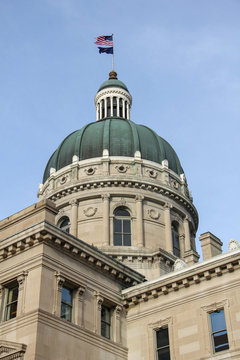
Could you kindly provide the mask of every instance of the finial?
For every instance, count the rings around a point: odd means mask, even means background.
[[[112,79],[117,79],[117,74],[113,69],[109,74],[109,80]]]

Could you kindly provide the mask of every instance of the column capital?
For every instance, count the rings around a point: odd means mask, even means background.
[[[166,202],[164,205],[164,209],[166,210],[169,209],[169,210],[173,208],[174,207],[170,204]]]
[[[78,200],[74,199],[73,199],[69,201],[69,203],[72,207],[78,205]]]
[[[144,196],[142,195],[136,195],[135,197],[135,201],[143,201],[144,200]]]
[[[110,194],[108,193],[104,193],[106,194],[102,194],[101,197],[103,201],[106,200],[108,200],[110,198]]]

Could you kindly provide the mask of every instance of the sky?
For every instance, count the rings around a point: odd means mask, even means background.
[[[240,0],[121,0],[90,0],[0,0],[0,119],[1,123],[0,140],[1,167],[0,186],[0,220],[36,202],[38,186],[42,181],[44,169],[51,154],[68,134],[95,120],[94,97],[101,83],[106,80],[111,69],[111,55],[98,53],[94,40],[96,36],[114,34],[115,68],[119,78],[126,84],[133,98],[131,121],[149,126],[172,145],[179,157],[187,178],[199,216],[199,228],[196,237],[209,230],[224,242],[223,250],[227,251],[228,242],[232,237],[240,241],[240,226],[239,209],[240,201],[239,188],[240,168],[239,164],[240,106]]]

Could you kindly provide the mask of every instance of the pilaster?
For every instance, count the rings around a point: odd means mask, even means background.
[[[171,224],[171,218],[170,209],[173,207],[169,204],[167,202],[164,206],[164,210],[165,226],[165,231],[166,247],[166,251],[170,252],[168,253],[173,253],[172,235]]]
[[[143,222],[143,201],[144,197],[141,195],[137,195],[135,197],[136,205],[136,209],[137,233],[137,246],[139,247],[143,247],[144,245],[144,241]]]
[[[77,235],[78,215],[78,204],[77,200],[73,200],[70,202],[71,206],[71,221],[70,232],[73,236],[77,237],[78,233]]]
[[[102,195],[103,205],[103,245],[105,246],[109,246],[110,244],[110,231],[109,214],[109,210],[110,194],[104,194]]]
[[[26,280],[28,273],[29,272],[25,271],[17,277],[18,287],[18,297],[17,312],[17,316],[24,314],[25,310],[25,306],[26,288]]]

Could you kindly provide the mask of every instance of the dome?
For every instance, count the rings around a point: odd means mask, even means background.
[[[116,87],[121,88],[127,91],[128,93],[128,89],[127,87],[122,81],[118,80],[117,75],[117,74],[113,69],[109,74],[109,79],[103,82],[100,87],[99,86],[98,92],[108,87]]]
[[[98,91],[100,91],[108,87],[118,87],[123,89],[127,91],[128,91],[128,89],[126,85],[121,81],[117,79],[109,79],[105,81],[104,81],[99,88]]]
[[[183,172],[180,162],[174,150],[167,141],[160,137],[152,130],[145,126],[137,124],[129,120],[115,117],[111,117],[91,123],[72,133],[64,139],[58,148],[53,154],[49,160],[44,173],[43,179],[43,183],[47,180],[50,175],[50,169],[53,168],[57,171],[66,166],[72,163],[72,157],[75,155],[79,157],[79,161],[103,156],[103,150],[107,149],[110,156],[134,157],[135,151],[140,151],[142,159],[149,160],[161,164],[164,159],[168,160],[168,167],[178,175],[182,174]]]

